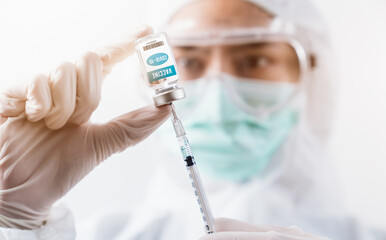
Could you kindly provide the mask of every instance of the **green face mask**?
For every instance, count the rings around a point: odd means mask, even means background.
[[[255,117],[240,110],[227,95],[224,87],[218,79],[211,79],[205,88],[205,95],[200,97],[194,94],[189,85],[184,86],[187,93],[187,99],[176,102],[175,105],[177,113],[183,113],[188,110],[193,111],[188,114],[182,114],[182,120],[194,154],[196,159],[197,165],[201,172],[215,178],[241,182],[247,180],[263,171],[294,125],[297,120],[297,112],[291,109],[283,109],[274,113],[262,120],[259,120]],[[172,144],[176,142],[168,142],[169,147],[175,151],[177,144]],[[259,82],[256,80],[256,86],[270,84],[267,81]],[[166,131],[161,129],[161,133],[170,135],[172,130]],[[294,85],[293,88],[289,87],[287,91],[293,91]],[[269,87],[273,92],[276,88]],[[191,107],[196,104],[194,111]],[[271,95],[277,95],[276,92]],[[273,101],[271,97],[269,101]]]

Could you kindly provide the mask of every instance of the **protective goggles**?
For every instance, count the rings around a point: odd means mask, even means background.
[[[307,68],[306,54],[301,44],[294,38],[287,34],[267,28],[248,28],[246,29],[228,29],[183,33],[173,33],[169,34],[170,39],[181,77],[182,83],[186,82],[190,89],[196,84],[195,94],[204,93],[206,84],[203,80],[218,73],[225,73],[231,76],[222,81],[224,88],[239,107],[247,112],[257,115],[262,115],[273,112],[286,106],[297,96],[304,81],[303,79]]]

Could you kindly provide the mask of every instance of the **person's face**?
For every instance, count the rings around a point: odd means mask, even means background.
[[[174,54],[178,65],[182,80],[193,80],[207,75],[213,72],[225,72],[232,75],[246,78],[276,81],[295,82],[299,81],[299,63],[297,55],[294,49],[287,42],[257,42],[253,43],[236,45],[217,45],[201,47],[195,46],[185,46],[173,47]],[[216,29],[230,30],[243,28],[268,27],[273,18],[270,14],[251,3],[240,0],[239,1],[219,0],[197,0],[187,5],[172,17],[169,23],[169,28],[175,31],[193,32],[198,31],[210,31]]]

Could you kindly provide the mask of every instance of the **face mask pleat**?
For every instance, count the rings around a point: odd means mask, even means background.
[[[245,91],[237,90],[241,95],[247,92],[260,101],[282,101],[283,97],[279,90],[287,86],[267,81],[259,82],[253,82],[235,78],[226,74],[220,75],[189,82],[183,85],[187,93],[187,99],[176,102],[176,107],[180,113],[188,137],[189,137],[192,149],[195,153],[198,166],[203,173],[214,178],[242,182],[262,173],[297,121],[298,111],[294,108],[284,108],[271,114],[267,118],[261,119],[240,109],[238,105],[232,100],[231,93],[227,90],[231,83],[235,88],[240,87]],[[283,91],[288,95],[293,86],[288,83],[289,89]],[[171,143],[169,148],[174,149],[175,145]],[[167,133],[161,130],[162,135]]]

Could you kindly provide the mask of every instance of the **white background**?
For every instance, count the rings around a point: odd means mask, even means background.
[[[339,90],[339,102],[334,143],[334,156],[338,164],[341,177],[347,196],[347,203],[350,210],[367,222],[386,228],[386,56],[386,2],[382,0],[342,0],[338,1],[316,0],[316,4],[325,16],[330,26],[337,54],[340,72],[336,79]],[[30,1],[26,0],[0,0],[0,89],[4,88],[7,84],[25,80],[34,73],[45,72],[63,60],[71,60],[85,50],[99,45],[112,36],[143,21],[141,14],[145,8],[145,1],[137,1],[111,0],[107,1],[83,0],[69,0],[63,1],[41,0]],[[138,152],[149,150],[141,143],[137,148],[118,154],[98,167],[69,193],[65,198],[78,220],[90,215],[95,209],[116,204],[124,204],[129,209],[141,201],[146,175],[151,174],[149,163],[138,156]],[[117,66],[104,85],[102,102],[93,116],[94,120],[102,122],[144,104],[134,89],[138,77],[130,72],[130,66],[136,66],[136,59],[130,59]]]

